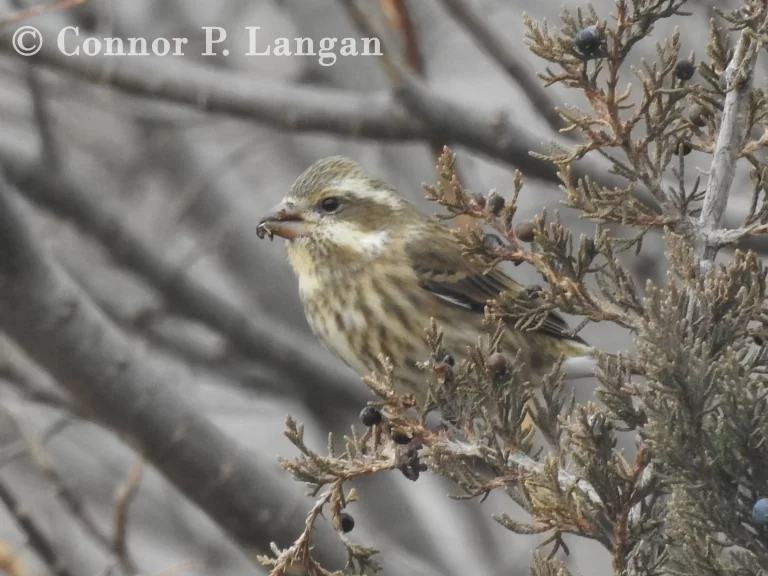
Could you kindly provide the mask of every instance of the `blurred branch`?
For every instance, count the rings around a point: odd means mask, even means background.
[[[278,129],[302,132],[338,133],[348,136],[380,140],[419,140],[428,137],[422,125],[397,106],[386,93],[357,95],[341,90],[322,90],[269,82],[262,79],[255,81],[237,73],[184,63],[168,66],[123,61],[118,69],[108,57],[70,58],[60,53],[56,48],[44,44],[40,52],[29,59],[35,63],[66,72],[94,84],[107,85],[136,96],[157,99],[192,107],[197,111],[222,114],[256,121]],[[0,48],[10,55],[14,54],[7,34],[0,34]]]
[[[0,17],[0,25],[5,25],[22,20],[25,20],[52,10],[59,10],[73,7],[84,3],[87,0],[60,0],[51,4],[40,4],[27,8],[20,7],[18,2],[14,2],[20,9],[19,11],[7,16]]]
[[[54,131],[52,118],[48,109],[48,104],[39,73],[33,66],[27,66],[26,70],[27,80],[32,98],[34,117],[39,131],[41,150],[41,163],[50,170],[56,172],[61,166],[61,161]]]
[[[282,373],[285,379],[283,385],[291,388],[295,396],[306,403],[317,401],[317,394],[332,394],[339,403],[354,403],[357,408],[366,402],[365,394],[341,385],[338,372],[309,358],[304,351],[266,327],[262,327],[251,321],[238,309],[192,278],[183,270],[158,254],[156,249],[126,227],[123,220],[94,195],[86,196],[66,174],[50,175],[43,168],[18,157],[11,157],[10,153],[0,153],[0,160],[6,167],[8,177],[27,197],[45,209],[71,221],[83,232],[98,239],[109,252],[114,260],[136,273],[162,294],[167,306],[218,331],[246,356]]]
[[[255,235],[253,221],[243,209],[243,201],[250,203],[253,189],[268,186],[272,176],[266,171],[258,171],[263,180],[248,176],[246,166],[251,164],[262,146],[280,148],[280,143],[293,140],[289,134],[265,134],[260,130],[256,131],[261,134],[259,145],[251,148],[250,160],[236,169],[222,170],[221,160],[213,158],[204,140],[190,132],[176,132],[164,150],[158,175],[168,181],[172,204],[193,180],[207,180],[205,190],[190,203],[184,216],[183,225],[205,237],[215,230],[227,230],[216,247],[215,256],[222,266],[222,275],[236,287],[239,296],[252,314],[263,316],[266,323],[279,319],[281,327],[294,334],[289,339],[293,347],[301,348],[319,364],[332,359],[324,351],[301,342],[305,338],[314,340],[306,331],[306,321],[302,310],[298,307],[287,309],[264,308],[264,302],[280,302],[284,296],[284,282],[292,280],[293,274],[284,264],[284,259],[278,250],[265,250]],[[344,383],[356,385],[360,381],[350,373]],[[270,270],[269,281],[264,281],[256,271]],[[151,134],[149,126],[141,126],[145,134]],[[251,128],[240,126],[239,130],[251,133]],[[296,174],[305,167],[297,162]]]
[[[16,497],[4,482],[0,480],[0,500],[21,529],[26,535],[31,546],[55,576],[75,576],[63,563],[63,559],[56,550],[55,547],[36,520],[31,516],[28,510]]]
[[[32,576],[28,570],[20,552],[3,539],[0,539],[0,573],[4,573],[8,576]]]
[[[0,358],[0,379],[4,380],[25,400],[45,405],[55,409],[59,409],[82,418],[87,418],[82,409],[59,392],[49,388],[37,381],[34,375],[23,367],[9,355],[3,354]]]
[[[128,531],[128,514],[130,505],[134,500],[139,491],[144,465],[144,459],[139,455],[135,461],[128,476],[122,485],[118,488],[115,499],[115,527],[114,538],[112,547],[115,554],[123,565],[131,567],[129,571],[134,574],[137,570],[129,552],[127,541]]]
[[[95,84],[108,85],[135,96],[158,99],[192,107],[198,110],[256,121],[278,129],[299,132],[316,132],[383,141],[438,141],[462,145],[500,161],[523,168],[527,176],[559,183],[556,168],[546,161],[531,156],[528,151],[541,149],[541,138],[511,120],[505,112],[483,112],[445,97],[413,78],[401,83],[395,100],[388,94],[377,93],[355,94],[345,91],[294,86],[253,80],[244,75],[176,62],[173,67],[147,61],[122,59],[118,68],[109,57],[72,58],[64,55],[54,46],[43,44],[41,51],[27,59],[74,75]],[[607,173],[601,160],[584,158],[573,171],[579,177],[588,175],[607,185],[624,186],[621,179]],[[9,34],[3,32],[0,36],[0,49],[14,56]],[[406,111],[397,102],[404,104]]]
[[[381,5],[393,28],[401,32],[405,45],[405,61],[408,67],[415,73],[424,78],[426,72],[424,59],[415,25],[409,11],[405,0],[380,0]]]
[[[63,503],[67,510],[80,524],[88,535],[101,546],[111,553],[112,549],[111,539],[98,525],[89,512],[82,497],[65,482],[54,465],[45,448],[43,439],[37,437],[31,433],[17,416],[9,411],[5,411],[9,421],[13,424],[22,440],[26,446],[26,450],[30,456],[32,461],[40,471],[51,483],[55,488],[55,495]],[[128,573],[133,573],[137,571],[134,563],[127,552],[117,558]]]
[[[51,116],[48,109],[48,104],[38,70],[31,65],[25,65],[26,80],[30,90],[34,117],[40,137],[41,155],[41,163],[54,172],[58,170],[61,164]],[[54,8],[64,9],[83,3],[84,0],[64,0],[51,5],[39,5],[26,10],[24,0],[11,0],[11,4],[21,12],[11,16],[12,19],[31,17]]]
[[[387,141],[442,141],[461,145],[505,163],[522,168],[526,175],[560,184],[556,169],[551,163],[529,156],[529,150],[540,150],[542,138],[510,120],[505,112],[484,112],[443,97],[409,74],[400,74],[401,81],[396,100],[386,93],[355,94],[347,91],[322,89],[252,80],[240,74],[179,63],[172,68],[137,60],[122,60],[118,69],[107,57],[69,58],[47,44],[29,60],[69,73],[94,84],[109,85],[127,94],[188,106],[198,111],[244,118],[284,131],[335,134],[340,136]],[[605,186],[622,188],[627,184],[622,178],[608,173],[609,164],[598,158],[587,156],[574,165],[573,176],[578,179],[587,176]],[[740,240],[739,246],[765,251],[765,239],[746,236]],[[9,36],[0,32],[0,48],[10,55],[18,57],[12,49]],[[646,190],[637,190],[638,197],[648,205],[656,205]],[[728,227],[739,226],[734,222],[727,222]]]
[[[405,44],[405,65],[418,77],[422,79],[426,78],[426,69],[418,34],[411,15],[406,4],[405,0],[379,0],[390,22],[391,26],[400,32]],[[436,165],[447,143],[440,140],[432,140],[429,144]],[[465,215],[459,215],[456,219],[457,226],[462,227],[473,228],[476,224],[474,219]],[[385,71],[388,71],[388,60],[390,56],[390,50],[383,43],[383,38],[379,37],[386,55],[383,59]],[[344,7],[351,13],[351,3],[342,2]],[[461,175],[456,167],[454,173],[458,179],[462,180]],[[396,83],[397,77],[391,79]],[[355,20],[353,12],[352,14],[353,20]]]
[[[23,440],[4,447],[0,451],[0,468],[15,461],[28,453],[28,449]],[[72,419],[68,417],[62,417],[49,426],[40,436],[39,440],[40,444],[44,446],[48,442],[65,429],[72,424]]]
[[[118,433],[127,437],[154,466],[233,537],[248,554],[264,552],[272,541],[292,542],[292,531],[304,518],[287,509],[278,511],[281,491],[260,468],[256,460],[200,414],[196,408],[168,382],[174,376],[133,345],[103,314],[44,253],[27,228],[19,202],[6,184],[0,188],[0,321],[7,332],[66,389],[96,413]],[[335,564],[327,542],[320,541],[317,550]]]
[[[280,374],[262,368],[256,363],[244,358],[230,356],[217,345],[210,346],[193,339],[185,338],[180,335],[186,326],[182,324],[177,331],[164,330],[158,323],[177,319],[166,315],[163,311],[150,308],[140,310],[136,313],[129,313],[121,309],[117,304],[89,291],[87,287],[83,288],[114,323],[127,329],[129,333],[151,344],[154,349],[177,359],[184,365],[195,371],[201,370],[219,378],[226,380],[228,384],[241,390],[252,390],[256,388],[260,391],[280,397],[293,398],[291,388],[283,384]],[[264,376],[264,372],[270,373],[270,377]],[[258,380],[258,384],[251,384],[253,380]]]
[[[358,30],[366,36],[379,38],[382,46],[382,62],[396,97],[410,112],[430,128],[432,140],[448,143],[459,143],[477,151],[482,151],[505,161],[514,166],[520,166],[527,176],[551,180],[561,183],[556,167],[545,159],[534,156],[529,152],[541,149],[542,143],[534,140],[535,136],[521,126],[513,124],[506,113],[498,112],[494,116],[460,104],[432,89],[392,56],[392,51],[386,48],[386,43],[373,22],[354,0],[339,0]],[[585,158],[573,165],[572,176],[578,180],[587,177],[606,186],[620,188],[625,185],[622,179],[601,168],[593,159]],[[656,203],[646,192],[641,201],[655,207]],[[494,156],[489,150],[506,151],[499,156]],[[554,169],[555,175],[549,174]]]
[[[550,98],[549,94],[537,80],[535,76],[526,69],[522,61],[517,58],[514,50],[483,16],[477,13],[469,4],[469,0],[440,0],[444,6],[453,17],[472,37],[476,44],[492,58],[517,84],[524,92],[531,103],[547,122],[555,133],[565,126],[564,121],[556,111],[554,101]]]

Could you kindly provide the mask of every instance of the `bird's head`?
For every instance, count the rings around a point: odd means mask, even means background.
[[[320,251],[348,259],[372,257],[381,252],[390,241],[410,224],[423,218],[418,210],[400,197],[392,187],[368,174],[355,161],[342,157],[331,157],[316,162],[300,175],[284,199],[260,220],[257,229],[259,236],[279,236],[288,240],[290,248]]]

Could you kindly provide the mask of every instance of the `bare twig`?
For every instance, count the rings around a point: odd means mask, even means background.
[[[16,460],[29,453],[28,449],[23,439],[0,450],[0,468]],[[40,436],[39,442],[43,445],[72,424],[72,420],[68,417],[64,417],[57,420],[46,429]]]
[[[725,76],[728,86],[728,92],[725,99],[722,119],[709,172],[709,179],[700,217],[698,221],[698,236],[696,255],[701,264],[702,270],[706,270],[714,259],[718,246],[713,236],[720,227],[726,207],[735,172],[736,163],[740,156],[747,129],[747,112],[753,80],[755,64],[759,47],[750,39],[749,31],[745,30],[741,33],[732,58],[725,72]]]
[[[0,500],[25,534],[31,546],[55,576],[74,576],[70,570],[64,565],[62,556],[57,552],[55,547],[43,530],[25,507],[17,498],[4,482],[0,480]]]
[[[449,453],[463,458],[470,457],[483,458],[482,450],[475,444],[457,441],[444,438],[434,434],[431,438],[431,446],[442,452]],[[580,479],[564,470],[559,470],[558,476],[564,490],[573,487],[578,487],[593,503],[602,504],[601,499],[593,487],[586,480]],[[510,466],[522,468],[530,472],[542,472],[543,466],[524,452],[514,451],[509,454],[508,461]]]
[[[111,550],[111,539],[98,525],[89,512],[84,501],[63,479],[51,460],[44,446],[43,440],[38,438],[27,429],[16,415],[6,410],[9,421],[12,422],[23,442],[33,462],[43,474],[56,488],[55,492],[57,496],[64,504],[73,517],[82,525],[85,530],[96,542],[107,550]],[[135,567],[126,556],[119,560],[125,560],[124,565],[130,572],[135,572]]]
[[[0,573],[4,573],[8,576],[31,576],[22,557],[21,553],[11,546],[5,541],[0,538]]]
[[[405,62],[412,71],[422,77],[425,77],[425,65],[417,31],[405,0],[379,0],[393,28],[400,31],[402,33],[405,45]]]
[[[123,484],[118,488],[115,499],[115,529],[113,543],[113,551],[124,565],[129,567],[130,572],[136,572],[136,567],[131,557],[127,544],[128,528],[128,514],[130,506],[139,490],[145,460],[139,455],[135,461],[128,476]]]
[[[531,102],[553,130],[558,131],[566,125],[555,109],[555,104],[549,94],[537,80],[534,74],[528,71],[523,63],[515,55],[514,49],[506,43],[502,36],[495,31],[490,23],[473,9],[466,0],[440,0],[458,23],[462,25],[481,49],[491,56],[498,65],[502,67],[511,78],[515,80]]]
[[[82,418],[87,418],[80,407],[74,404],[60,392],[47,388],[10,356],[0,359],[0,377],[4,380],[22,397],[26,400],[48,406],[52,408],[60,409]]]
[[[60,161],[52,117],[48,109],[48,103],[43,85],[40,76],[40,72],[33,66],[27,65],[25,71],[28,86],[30,90],[33,107],[33,113],[40,139],[41,161],[49,171],[57,171],[61,165]],[[20,10],[19,14],[27,13],[27,16],[33,16],[48,10],[66,8],[80,4],[85,0],[66,0],[48,6],[39,5],[30,9],[25,9],[24,0],[12,0],[12,5]]]
[[[48,109],[48,104],[39,71],[29,65],[26,70],[27,81],[32,97],[34,115],[40,137],[41,155],[41,163],[54,173],[59,170],[61,163],[52,117]]]
[[[423,80],[426,76],[425,64],[416,28],[405,0],[380,0],[393,28],[400,31],[405,43],[405,63],[409,70]],[[438,163],[447,142],[432,139],[429,144],[435,163]],[[476,226],[475,219],[465,215],[460,215],[455,219],[457,226],[472,228]],[[386,70],[390,70],[389,61],[390,55],[388,49],[382,44],[386,51],[384,60]],[[462,179],[457,167],[453,170],[457,178]],[[351,4],[344,1],[343,5],[352,12]],[[359,18],[355,18],[355,14],[351,12],[354,21],[359,24]],[[397,86],[397,75],[392,78]],[[372,30],[372,26],[368,25],[367,29]],[[380,38],[381,43],[384,39]]]
[[[52,10],[70,8],[84,3],[87,0],[60,0],[51,4],[41,4],[24,9],[7,16],[0,17],[0,26],[22,20],[28,19]]]
[[[753,224],[748,226],[735,229],[727,229],[723,228],[714,230],[709,236],[709,242],[714,249],[731,244],[735,244],[740,242],[747,238],[767,234],[768,232],[768,224]]]
[[[310,555],[312,536],[317,519],[321,514],[325,506],[329,501],[333,493],[333,489],[329,489],[318,497],[315,503],[309,512],[305,521],[305,527],[301,534],[291,546],[280,553],[276,559],[274,565],[269,574],[271,576],[282,576],[290,571],[296,566],[303,566],[308,564],[316,570],[320,568],[313,560]]]

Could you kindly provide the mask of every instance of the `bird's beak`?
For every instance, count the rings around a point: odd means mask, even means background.
[[[306,234],[308,230],[306,223],[295,208],[283,202],[277,205],[259,221],[256,231],[258,237],[263,238],[268,235],[271,239],[276,235],[289,240]]]

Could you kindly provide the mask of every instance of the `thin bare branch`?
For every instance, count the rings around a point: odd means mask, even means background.
[[[15,461],[29,453],[28,448],[23,439],[4,447],[0,452],[0,468]],[[49,441],[65,429],[72,424],[72,419],[68,417],[64,417],[57,420],[52,424],[40,435],[39,442],[43,446]]]
[[[418,33],[414,22],[405,0],[381,0],[381,4],[392,26],[401,33],[405,44],[405,51],[404,60],[407,67],[414,75],[422,79],[426,79],[426,69]],[[447,143],[439,140],[432,140],[429,144],[436,165],[437,164]],[[461,215],[456,218],[456,226],[474,228],[476,224],[474,219],[465,215]],[[382,60],[385,70],[391,72],[390,68],[391,50],[384,43],[384,39],[380,38],[385,55]],[[353,21],[360,24],[351,3],[343,2],[342,4],[350,11]],[[458,179],[462,180],[459,170],[455,166],[455,174]],[[397,74],[392,77],[395,89],[397,85]],[[365,28],[373,34],[372,27],[369,23]]]
[[[25,505],[20,502],[4,481],[0,480],[0,500],[21,529],[26,534],[29,543],[36,553],[45,563],[55,576],[75,576],[64,563],[62,556],[38,522],[29,512]]]
[[[32,434],[16,415],[6,410],[6,414],[9,420],[14,426],[25,445],[32,461],[46,478],[55,486],[55,494],[62,502],[68,511],[94,540],[107,551],[111,551],[112,543],[110,537],[101,529],[90,513],[82,497],[63,479],[54,465],[44,445],[43,440]],[[131,574],[137,570],[127,554],[117,559]]]
[[[523,62],[516,57],[514,48],[493,28],[492,24],[470,6],[468,0],[440,0],[453,17],[471,36],[477,45],[489,55],[520,87],[525,93],[528,99],[547,122],[554,131],[558,131],[566,125],[555,109],[555,103],[533,73],[527,69]]]
[[[737,161],[740,156],[747,129],[747,109],[754,78],[754,69],[759,49],[751,39],[749,31],[745,30],[741,33],[732,58],[725,72],[728,92],[725,99],[722,119],[709,172],[709,177],[707,189],[698,223],[697,257],[701,264],[702,269],[707,269],[714,259],[718,246],[710,238],[721,226],[733,180]]]
[[[5,25],[34,17],[49,11],[65,9],[77,6],[84,3],[87,0],[60,0],[51,4],[39,4],[28,8],[22,9],[17,12],[7,16],[0,17],[0,25]]]
[[[132,560],[127,541],[128,537],[128,514],[131,505],[139,491],[144,465],[144,460],[141,456],[137,456],[126,480],[118,488],[115,498],[115,529],[112,549],[123,565],[128,566],[131,572],[136,572],[135,564]]]

